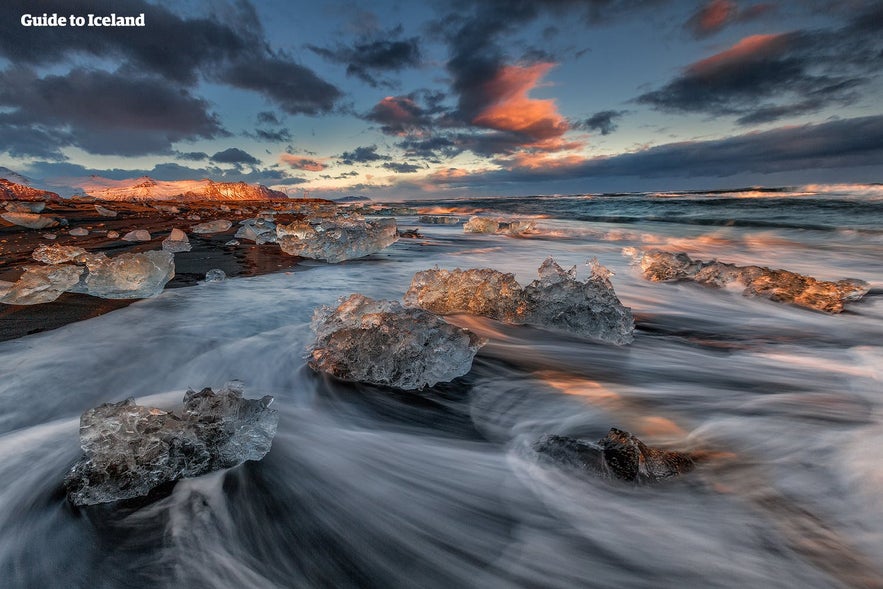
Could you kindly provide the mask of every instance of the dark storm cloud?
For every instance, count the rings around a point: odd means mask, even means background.
[[[263,129],[259,128],[251,132],[242,133],[246,136],[260,141],[275,142],[288,142],[292,141],[291,131],[285,128],[275,129]]]
[[[615,120],[621,117],[626,111],[605,110],[596,113],[575,125],[576,127],[591,131],[597,131],[604,135],[608,135],[617,129],[618,126]]]
[[[384,162],[382,167],[397,173],[414,173],[425,169],[425,167],[405,162]]]
[[[635,100],[666,112],[695,112],[713,115],[736,115],[740,124],[751,124],[816,111],[829,106],[850,104],[860,96],[860,90],[873,78],[878,76],[883,66],[883,24],[883,2],[855,15],[852,21],[838,29],[822,29],[746,37],[728,49],[690,65],[677,77],[661,88],[643,94]]]
[[[20,109],[13,118],[26,119],[51,101],[58,104],[29,136],[26,122],[10,121],[5,112],[0,135],[18,137],[15,145],[8,147],[9,139],[0,140],[13,155],[35,155],[60,157],[59,148],[73,145],[92,153],[127,155],[168,152],[170,142],[219,135],[220,124],[208,111],[207,103],[192,95],[190,90],[202,79],[260,93],[289,113],[317,114],[330,111],[341,94],[337,88],[287,56],[270,48],[253,6],[246,0],[214,4],[211,17],[183,15],[144,0],[43,0],[36,6],[32,0],[7,0],[0,9],[0,55],[18,67],[3,74],[7,79],[12,72],[34,67],[78,64],[67,75],[54,75],[36,80],[35,84],[47,90],[50,81],[62,88],[69,84],[75,93],[62,102],[51,88],[48,100],[37,94],[37,105],[22,104],[23,88],[4,88],[5,105]],[[141,28],[22,27],[19,21],[21,14],[40,12],[67,14],[111,14],[136,15],[143,12],[149,26]],[[103,74],[82,68],[84,58],[120,64],[115,74]],[[169,120],[159,120],[155,115],[159,107],[168,107]],[[84,111],[87,105],[95,112],[94,117]],[[152,117],[156,125],[141,124]],[[121,126],[105,119],[123,121]]]
[[[211,156],[211,160],[218,163],[241,164],[245,164],[256,165],[260,163],[258,159],[241,149],[233,147],[218,152]]]
[[[348,165],[352,165],[356,163],[367,163],[377,161],[388,161],[392,158],[390,156],[377,153],[377,145],[370,146],[361,146],[356,148],[352,151],[342,153],[339,157],[339,161],[343,164]]]
[[[453,178],[447,184],[476,185],[502,183],[613,177],[659,178],[664,177],[726,177],[748,172],[763,174],[814,169],[872,166],[883,169],[883,115],[870,117],[855,118],[799,127],[786,127],[759,133],[750,133],[718,140],[672,143],[640,151],[613,156],[588,159],[578,162],[569,161],[556,165],[554,160],[543,166],[494,171]]]
[[[226,134],[215,115],[211,114],[207,102],[161,78],[76,68],[63,75],[48,75],[41,78],[26,68],[11,68],[0,72],[0,106],[9,110],[0,113],[0,147],[7,149],[14,155],[33,155],[39,157],[59,157],[58,147],[74,146],[95,154],[137,155],[171,153],[171,145],[176,141],[214,138]]]
[[[406,156],[427,159],[435,159],[441,157],[453,157],[463,151],[451,138],[443,136],[434,136],[427,138],[407,138],[398,143],[397,146],[404,150]]]
[[[396,39],[402,34],[402,27],[398,26],[392,30],[376,33],[373,37],[360,39],[351,46],[338,45],[332,48],[307,45],[308,49],[330,61],[346,65],[347,76],[355,76],[373,87],[382,85],[391,86],[392,82],[379,76],[380,72],[400,71],[409,67],[415,67],[420,64],[421,54],[417,36],[406,39]]]
[[[278,116],[274,112],[270,111],[262,111],[257,114],[257,125],[281,125],[282,123]]]
[[[425,90],[418,90],[407,95],[386,97],[377,103],[363,118],[381,125],[380,129],[385,134],[391,135],[424,134],[436,125],[443,122],[441,115],[447,114],[447,109],[441,104],[445,97],[444,93]]]
[[[202,161],[210,158],[209,157],[208,154],[204,152],[175,152],[175,157],[180,160],[189,161]]]

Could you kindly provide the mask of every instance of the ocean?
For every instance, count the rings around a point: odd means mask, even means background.
[[[883,576],[883,469],[879,457],[883,433],[883,186],[842,186],[821,190],[806,189],[465,199],[395,203],[428,214],[503,216],[534,219],[537,232],[525,237],[463,233],[463,226],[422,223],[414,213],[398,216],[399,229],[417,228],[423,239],[403,239],[378,254],[337,264],[304,261],[284,272],[170,290],[94,319],[0,343],[0,573],[6,587],[369,587],[386,588],[595,587],[882,587]],[[616,346],[465,315],[450,319],[488,338],[467,376],[416,394],[342,382],[311,372],[305,361],[313,310],[352,293],[400,300],[417,270],[492,267],[528,283],[548,256],[586,278],[592,256],[614,272],[610,282],[637,319],[634,343]],[[271,451],[263,460],[177,484],[171,494],[150,503],[72,508],[65,499],[62,478],[79,456],[79,413],[100,403],[134,397],[141,404],[174,408],[187,388],[218,387],[235,378],[245,382],[247,398],[273,394],[281,418]],[[870,293],[837,316],[741,295],[741,289],[646,281],[623,249],[684,251],[693,258],[783,268],[829,281],[850,277],[870,282]],[[703,452],[708,456],[693,472],[653,486],[589,477],[537,459],[531,445],[544,433],[598,440],[612,427],[630,431],[652,446]]]

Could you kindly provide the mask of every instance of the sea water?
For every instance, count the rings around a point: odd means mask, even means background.
[[[404,239],[375,255],[334,265],[305,261],[288,271],[177,289],[87,321],[0,344],[0,584],[5,587],[560,587],[875,587],[883,585],[883,467],[878,459],[883,433],[883,191],[844,189],[823,194],[792,192],[594,195],[409,203],[427,212],[536,218],[537,233],[524,238],[463,233],[461,225],[422,225],[417,216],[397,218],[401,229],[418,228],[423,239]],[[621,347],[461,315],[449,319],[490,339],[465,377],[419,394],[333,381],[305,368],[313,309],[355,292],[376,298],[400,299],[416,271],[432,268],[494,267],[528,283],[547,255],[587,276],[585,261],[594,256],[614,272],[613,288],[636,316],[635,342]],[[272,449],[264,460],[177,484],[170,494],[150,502],[74,509],[66,500],[60,481],[79,456],[78,419],[83,409],[133,396],[141,404],[174,408],[187,388],[217,387],[234,378],[246,382],[246,397],[274,396],[281,418]],[[871,293],[836,316],[742,296],[740,290],[646,282],[621,251],[628,247],[688,252],[693,258],[784,268],[830,281],[851,276],[871,282]],[[699,452],[704,458],[693,473],[652,487],[582,476],[538,460],[530,446],[549,432],[596,441],[612,427],[628,430],[652,446]]]

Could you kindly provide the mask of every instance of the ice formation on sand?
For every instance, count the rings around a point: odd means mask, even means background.
[[[432,269],[416,273],[404,298],[405,304],[440,314],[468,313],[485,316],[508,323],[533,325],[622,345],[633,341],[634,320],[630,309],[619,301],[609,280],[610,271],[592,259],[592,274],[584,283],[576,280],[576,266],[566,271],[548,257],[539,268],[539,279],[524,287],[517,283],[513,275],[490,269],[452,270]]]
[[[15,201],[6,203],[5,208],[8,212],[25,213],[40,213],[45,207],[46,202],[38,201]]]
[[[60,223],[54,218],[49,216],[36,213],[24,212],[7,212],[0,215],[1,218],[15,225],[31,229],[40,229],[57,226]]]
[[[295,222],[277,227],[277,241],[284,252],[292,255],[335,263],[350,259],[362,257],[382,250],[398,240],[396,221],[390,218],[367,221],[360,217],[339,217],[337,218]]]
[[[88,254],[84,248],[73,246],[66,246],[53,244],[51,245],[39,245],[32,253],[32,258],[37,261],[47,264],[59,264],[80,259]]]
[[[164,286],[174,275],[174,255],[166,251],[155,250],[142,253],[126,253],[110,258],[99,255],[94,255],[86,261],[87,272],[81,283],[71,290],[103,298],[116,299],[143,298],[154,296],[163,290]]]
[[[98,214],[103,217],[116,217],[119,212],[104,207],[100,205],[96,204],[95,209]]]
[[[69,235],[74,236],[86,236],[89,234],[89,230],[86,229],[82,227],[78,227],[74,228],[69,231]]]
[[[276,240],[276,226],[273,222],[258,216],[257,218],[247,219],[240,222],[241,227],[237,231],[233,237],[255,242],[258,246],[265,243],[274,243]]]
[[[150,241],[152,238],[150,234],[147,230],[142,229],[138,229],[129,232],[122,236],[122,240],[127,241]]]
[[[388,386],[406,390],[415,390],[452,380],[469,372],[475,353],[486,342],[467,330],[450,325],[431,313],[418,309],[404,308],[396,301],[375,300],[356,293],[342,300],[336,308],[325,306],[315,310],[312,324],[316,339],[310,350],[309,366],[315,370],[325,372],[341,379]]]
[[[191,251],[191,245],[187,236],[184,232],[174,227],[167,238],[163,240],[162,245],[163,250],[174,253]]]
[[[520,235],[529,233],[533,231],[535,227],[535,222],[530,220],[492,218],[476,216],[472,216],[464,226],[464,232],[471,233],[484,233],[514,235]]]
[[[219,219],[198,224],[192,227],[191,232],[199,234],[206,234],[222,232],[226,231],[231,228],[232,222],[225,219]]]
[[[26,305],[39,304],[54,301],[64,292],[72,288],[79,282],[83,269],[74,265],[42,266],[25,266],[25,272],[0,298],[0,303],[19,305]]]
[[[209,283],[220,282],[224,281],[227,277],[225,272],[220,269],[210,269],[205,276],[205,282]]]
[[[633,256],[647,279],[653,281],[670,281],[687,280],[714,287],[721,287],[734,282],[742,284],[745,288],[743,294],[747,296],[759,296],[778,302],[788,303],[830,313],[841,313],[845,303],[860,300],[871,288],[867,282],[856,279],[846,279],[835,282],[826,281],[784,270],[776,270],[759,266],[742,266],[714,261],[706,262],[692,259],[685,253],[674,253],[658,250],[641,251],[629,250],[625,252]]]
[[[261,460],[268,452],[277,429],[278,413],[269,407],[273,400],[269,395],[259,399],[243,399],[241,383],[229,383],[217,393],[208,388],[198,392],[189,389],[184,397],[184,406],[180,411],[172,412],[136,405],[133,398],[117,403],[107,403],[83,412],[80,421],[80,444],[85,454],[71,469],[64,481],[70,501],[76,505],[91,505],[143,496],[159,485],[235,466],[247,460]]]
[[[534,449],[560,465],[599,476],[619,479],[632,482],[653,482],[674,477],[692,470],[696,466],[693,457],[688,453],[663,450],[649,447],[636,437],[629,433],[612,427],[605,437],[594,443],[564,436],[546,435],[535,442]]]

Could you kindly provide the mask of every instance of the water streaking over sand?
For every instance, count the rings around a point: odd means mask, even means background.
[[[422,225],[416,216],[398,218],[400,228],[418,227],[424,239],[402,240],[380,254],[335,265],[305,262],[299,270],[173,290],[94,319],[0,344],[0,578],[7,587],[613,587],[879,587],[883,578],[883,469],[878,458],[883,430],[883,201],[855,197],[732,197],[716,194],[702,199],[637,195],[458,201],[424,205],[435,214],[479,209],[493,215],[545,216],[529,238],[463,233],[462,225]],[[304,367],[312,310],[355,291],[376,298],[401,298],[415,272],[433,267],[494,267],[528,283],[549,254],[566,267],[595,256],[612,271],[616,294],[636,313],[635,343],[619,347],[464,315],[449,319],[490,339],[465,377],[420,395],[332,381]],[[281,417],[272,449],[264,460],[178,484],[170,495],[149,503],[74,510],[64,497],[61,481],[78,456],[78,415],[91,406],[132,396],[143,404],[173,408],[187,388],[217,387],[232,379],[244,380],[251,396],[273,395]],[[854,276],[872,283],[872,293],[837,316],[693,285],[646,282],[622,253],[623,247],[661,247],[708,259],[784,268],[828,280]],[[694,472],[656,486],[635,486],[575,474],[538,461],[530,444],[547,432],[597,441],[612,426],[631,431],[650,445],[699,452],[704,458]]]

